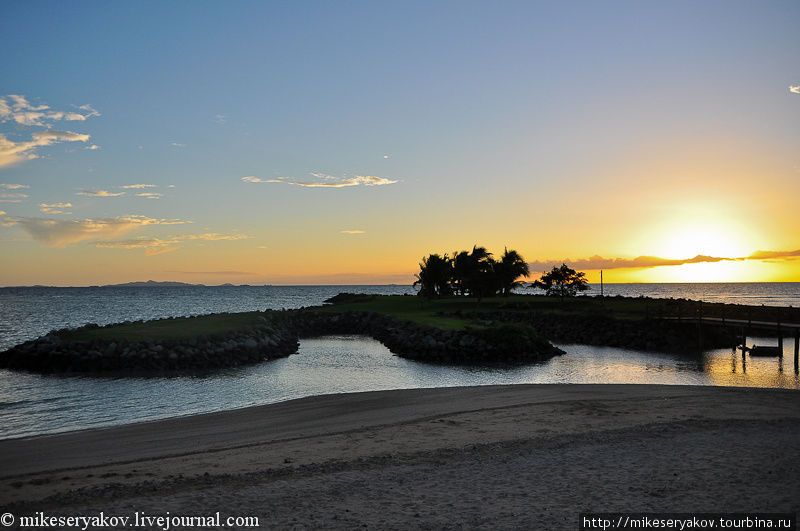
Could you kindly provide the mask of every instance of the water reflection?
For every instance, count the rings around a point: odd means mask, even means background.
[[[794,359],[794,342],[784,340],[782,347],[783,356],[751,356],[748,352],[743,353],[741,349],[722,349],[710,351],[704,354],[704,371],[708,374],[709,385],[785,388],[792,389],[800,389],[799,368]],[[754,337],[748,339],[748,345],[779,346],[780,342],[773,338]],[[724,358],[728,360],[723,363]]]
[[[531,383],[633,383],[770,387],[800,389],[800,379],[793,369],[793,342],[786,342],[784,359],[751,357],[728,349],[710,351],[701,356],[679,356],[606,347],[579,345],[560,345],[568,354],[540,363],[521,366],[457,367],[418,363],[394,356],[379,341],[355,335],[302,340],[298,354],[282,359],[201,376],[146,378],[114,378],[34,375],[0,370],[0,438],[13,437],[111,425],[244,407],[315,395],[388,389]],[[769,344],[767,340],[757,340],[757,344]]]

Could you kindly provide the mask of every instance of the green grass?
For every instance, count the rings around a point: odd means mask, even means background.
[[[532,295],[517,295],[505,298],[498,297],[483,299],[480,303],[474,298],[452,297],[428,301],[416,296],[390,296],[370,295],[355,297],[341,297],[342,302],[312,309],[319,312],[365,311],[389,315],[398,319],[448,330],[462,330],[467,327],[482,328],[481,324],[476,324],[465,318],[467,314],[495,312],[540,312],[563,315],[603,316],[624,320],[637,320],[674,316],[691,317],[701,315],[708,317],[719,317],[800,323],[800,308],[782,308],[700,303],[667,299],[629,298],[598,298],[580,297],[562,300],[558,298]],[[68,333],[67,340],[90,340],[94,339],[135,341],[150,338],[156,340],[176,340],[206,336],[216,336],[262,324],[257,318],[261,312],[246,312],[123,324],[102,328],[80,330]]]
[[[458,313],[479,313],[500,311],[509,312],[540,312],[561,315],[603,316],[621,320],[641,320],[668,317],[725,317],[731,319],[747,319],[788,323],[800,323],[800,308],[749,306],[718,303],[700,303],[696,301],[665,299],[608,297],[603,299],[592,297],[557,298],[538,295],[516,295],[505,298],[499,297],[483,299],[479,304],[475,298],[452,297],[432,300],[426,300],[412,296],[374,296],[361,297],[324,307],[317,311],[372,311],[391,315],[398,318],[447,329],[460,329],[468,326],[468,322],[458,317]]]
[[[68,334],[67,339],[74,340],[90,340],[99,339],[120,341],[121,340],[135,341],[147,338],[158,340],[175,340],[193,338],[203,335],[210,336],[219,336],[224,335],[228,332],[243,329],[263,323],[256,318],[265,315],[259,312],[247,312],[244,313],[217,314],[186,318],[166,319],[136,323],[130,323],[115,325],[109,327],[78,330]]]

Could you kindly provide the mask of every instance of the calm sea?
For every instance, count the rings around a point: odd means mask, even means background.
[[[298,354],[282,359],[201,376],[136,378],[69,376],[44,376],[0,370],[0,438],[19,437],[237,408],[320,394],[403,388],[524,383],[645,383],[800,388],[800,380],[793,364],[792,342],[787,340],[785,358],[743,358],[725,349],[706,352],[701,358],[580,345],[560,345],[568,354],[539,364],[510,367],[452,367],[423,364],[396,357],[378,342],[367,338],[343,336],[302,341]],[[414,293],[410,286],[227,286],[223,287],[69,288],[0,288],[0,350],[59,328],[74,327],[91,322],[102,324],[130,320],[211,313],[290,308],[315,305],[340,292],[395,294]],[[668,297],[762,305],[800,305],[800,283],[747,283],[739,284],[606,284],[605,295]],[[761,344],[775,344],[775,339],[756,339]]]

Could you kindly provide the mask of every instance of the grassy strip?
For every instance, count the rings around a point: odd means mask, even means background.
[[[454,297],[432,300],[411,296],[353,295],[338,295],[334,304],[313,308],[312,311],[337,313],[348,311],[375,312],[419,324],[447,330],[462,330],[469,326],[482,327],[459,316],[466,314],[497,312],[538,312],[563,315],[603,316],[623,320],[639,320],[667,317],[725,317],[729,319],[747,319],[787,323],[800,323],[800,308],[791,308],[734,305],[718,303],[711,304],[679,299],[663,299],[611,297],[603,299],[591,297],[580,297],[563,299],[542,296],[520,295],[482,299],[479,303],[475,298]],[[204,336],[218,336],[264,323],[256,318],[264,313],[256,312],[245,312],[120,324],[107,327],[75,330],[65,337],[74,340],[88,340],[97,339],[134,341],[149,338],[156,340],[178,340]]]
[[[784,307],[751,306],[717,303],[704,303],[682,299],[670,299],[609,297],[602,299],[598,297],[578,297],[562,299],[535,295],[520,295],[482,299],[479,304],[475,298],[453,297],[429,300],[411,296],[349,295],[337,296],[335,304],[322,308],[317,311],[371,311],[388,314],[398,318],[447,329],[460,329],[469,324],[457,318],[461,313],[506,312],[537,312],[560,315],[603,316],[623,320],[640,320],[670,317],[724,317],[728,319],[735,319],[789,323],[800,323],[800,308]]]
[[[222,336],[229,332],[243,329],[265,323],[257,320],[257,316],[265,316],[260,312],[247,312],[205,315],[201,316],[117,324],[106,327],[75,330],[65,337],[70,340],[92,340],[99,339],[120,341],[121,340],[135,341],[147,338],[155,340],[175,340],[195,338],[203,335],[208,336]]]

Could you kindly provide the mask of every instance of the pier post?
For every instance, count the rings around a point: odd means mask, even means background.
[[[779,323],[778,321],[777,326],[778,341],[779,357],[782,358],[783,356],[783,338],[780,321]]]
[[[800,373],[800,366],[798,365],[800,350],[800,328],[795,330],[794,356],[794,362],[795,374]]]
[[[603,272],[601,269],[600,274],[600,275],[601,299],[605,298],[604,297],[604,289],[603,276]]]

